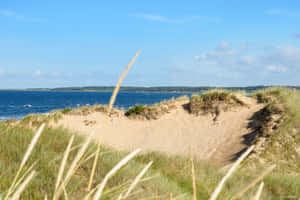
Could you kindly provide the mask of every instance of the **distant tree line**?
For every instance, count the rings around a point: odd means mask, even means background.
[[[201,92],[213,89],[224,89],[234,91],[243,90],[247,92],[252,92],[258,90],[259,90],[270,87],[271,86],[259,86],[237,87],[213,87],[207,86],[193,87],[181,86],[167,87],[169,86],[163,87],[126,87],[126,86],[120,88],[120,92],[157,92],[178,93],[192,93]],[[88,91],[107,92],[111,92],[114,90],[114,86],[90,86],[86,87],[72,87],[50,88],[41,88],[29,89],[27,90],[40,91]],[[300,90],[300,86],[285,86],[283,87],[293,88],[299,90]]]

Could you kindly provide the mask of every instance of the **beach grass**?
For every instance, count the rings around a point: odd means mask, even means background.
[[[139,173],[153,160],[153,163],[146,173],[144,178],[150,178],[146,182],[142,178],[132,193],[131,198],[141,199],[156,196],[166,195],[159,199],[164,199],[172,193],[173,197],[182,195],[180,199],[193,199],[193,182],[191,178],[191,164],[190,159],[180,156],[170,156],[160,153],[154,152],[138,155],[134,158],[111,179],[108,182],[103,194],[103,199],[117,198],[122,191],[125,194],[129,187],[130,183],[134,182]],[[65,150],[73,134],[68,131],[61,128],[57,129],[45,128],[30,156],[28,162],[28,167],[35,163],[36,177],[31,181],[22,195],[22,199],[41,199],[46,195],[51,199],[52,197],[60,166],[63,159]],[[26,129],[18,127],[9,127],[5,123],[1,123],[0,127],[1,137],[1,144],[0,158],[1,168],[0,175],[1,179],[0,186],[0,191],[7,191],[12,182],[22,160],[25,152],[35,133],[30,129]],[[208,199],[215,189],[227,170],[222,170],[221,166],[212,165],[203,161],[193,160],[194,168],[195,183],[197,190],[197,199]],[[83,160],[90,158],[90,159],[82,163],[73,176],[66,188],[69,197],[73,199],[81,199],[86,195],[87,191],[88,183],[93,164],[93,159],[89,156],[96,152],[97,145],[91,142],[88,146]],[[275,171],[265,178],[265,185],[262,197],[275,197],[280,194],[285,195],[289,194],[300,195],[300,191],[298,189],[300,184],[299,177],[278,171]],[[229,199],[240,191],[265,170],[265,167],[252,169],[243,164],[228,181],[224,185],[223,189],[219,195],[224,199]],[[121,152],[101,146],[93,183],[93,187],[100,183],[109,171],[124,157],[129,153]],[[76,136],[73,143],[66,167],[67,170],[71,165],[70,161],[74,160],[78,151],[79,145],[86,141],[83,137]],[[241,199],[246,199],[253,196],[257,188],[255,187],[246,193]]]

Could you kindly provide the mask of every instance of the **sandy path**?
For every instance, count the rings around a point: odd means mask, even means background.
[[[245,147],[242,143],[242,136],[250,132],[248,128],[249,120],[253,114],[262,108],[262,105],[256,104],[254,99],[244,97],[250,107],[238,107],[226,112],[221,112],[217,122],[213,122],[213,115],[195,116],[190,114],[182,108],[183,102],[178,102],[177,109],[165,115],[158,120],[143,121],[137,120],[131,120],[123,116],[120,117],[108,118],[102,113],[97,112],[87,115],[89,116],[66,115],[60,120],[56,126],[61,126],[77,132],[81,134],[92,134],[95,139],[100,139],[104,144],[115,148],[119,150],[130,150],[140,148],[144,151],[158,151],[170,154],[175,154],[188,155],[191,148],[195,156],[199,159],[208,159],[220,162],[224,162],[231,158],[233,154],[238,152]],[[92,125],[86,125],[85,120],[97,122]]]

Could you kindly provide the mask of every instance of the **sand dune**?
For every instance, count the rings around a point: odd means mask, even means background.
[[[234,155],[246,147],[243,143],[243,136],[251,132],[248,126],[251,117],[264,106],[256,103],[254,99],[246,97],[240,97],[249,106],[238,106],[220,114],[217,121],[213,120],[214,116],[211,114],[195,116],[187,112],[182,106],[188,102],[182,101],[175,102],[177,108],[166,114],[157,120],[137,120],[129,119],[121,113],[116,117],[108,117],[103,113],[97,111],[86,116],[74,115],[66,115],[54,126],[61,126],[84,135],[92,134],[95,139],[100,139],[103,144],[110,146],[119,150],[131,150],[137,148],[141,148],[144,152],[157,151],[171,154],[188,155],[191,148],[194,155],[199,159],[209,160],[223,163],[228,161],[234,157]]]

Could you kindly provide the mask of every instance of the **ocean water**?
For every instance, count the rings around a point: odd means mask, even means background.
[[[0,121],[11,119],[20,119],[29,114],[34,113],[46,113],[52,110],[58,109],[71,108],[75,108],[81,106],[99,104],[108,104],[111,94],[110,92],[56,92],[34,91],[0,91]],[[185,93],[122,93],[121,91],[118,95],[114,106],[120,108],[128,109],[130,107],[137,104],[150,105],[165,100],[169,99],[173,97],[178,97],[182,95],[189,95]]]

